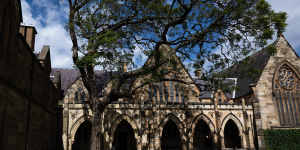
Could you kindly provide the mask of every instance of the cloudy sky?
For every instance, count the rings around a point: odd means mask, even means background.
[[[51,51],[52,67],[72,68],[71,49],[72,44],[68,34],[65,29],[67,18],[68,13],[68,9],[67,0],[21,0],[22,6],[23,20],[23,24],[28,25],[35,26],[37,30],[38,34],[37,34],[35,51],[40,51],[43,45],[50,45]],[[284,11],[288,13],[288,21],[287,19],[288,26],[286,31],[284,34],[287,39],[297,52],[300,55],[300,29],[299,31],[300,23],[300,0],[267,0],[272,6],[275,11]],[[141,51],[137,51],[134,60],[144,61],[145,57],[141,55]]]

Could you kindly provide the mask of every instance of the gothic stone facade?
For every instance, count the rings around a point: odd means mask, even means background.
[[[225,94],[221,91],[211,92],[207,96],[203,96],[203,91],[200,91],[195,79],[192,78],[179,62],[181,78],[194,83],[185,86],[173,81],[154,83],[132,101],[125,101],[121,100],[108,106],[101,117],[101,122],[98,129],[99,144],[98,149],[112,150],[127,149],[145,150],[146,149],[152,150],[179,149],[183,150],[214,149],[230,149],[234,148],[247,149],[265,149],[263,134],[263,129],[280,128],[295,128],[299,123],[300,118],[299,109],[300,105],[298,94],[298,90],[300,59],[282,35],[273,44],[277,51],[273,54],[267,54],[264,49],[249,57],[255,61],[260,58],[261,62],[252,64],[259,64],[261,71],[256,80],[245,80],[236,76],[234,85],[241,89],[232,95]],[[65,84],[65,94],[63,108],[63,141],[65,150],[72,150],[80,149],[86,146],[88,142],[90,125],[88,121],[92,117],[93,113],[89,110],[85,100],[87,93],[80,78],[73,78],[71,84]],[[139,85],[141,81],[151,77],[151,76],[136,80],[135,84]],[[108,90],[111,82],[108,80],[103,89]],[[151,63],[151,57],[146,63]],[[61,70],[63,77],[65,70]],[[163,49],[168,49],[165,45]]]

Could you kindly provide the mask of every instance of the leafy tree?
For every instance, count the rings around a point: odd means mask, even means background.
[[[158,58],[166,57],[159,51],[160,45],[166,44],[173,48],[175,53],[179,56],[181,60],[189,61],[193,64],[195,69],[203,68],[204,62],[209,62],[213,64],[208,73],[217,72],[225,68],[238,61],[252,51],[258,48],[264,47],[274,34],[281,34],[285,28],[286,13],[277,13],[273,11],[268,3],[264,0],[68,0],[69,6],[69,18],[67,27],[73,44],[72,51],[73,62],[80,71],[83,82],[89,93],[89,103],[94,116],[92,119],[92,129],[91,150],[95,150],[97,141],[96,137],[97,127],[100,115],[108,104],[121,98],[131,99],[137,89],[126,88],[126,90],[121,90],[124,85],[130,81],[143,76],[151,74],[157,76],[154,80],[163,81],[162,75],[166,72],[158,69],[167,62]],[[113,85],[105,97],[102,101],[98,101],[95,78],[95,68],[113,71],[121,67],[124,61],[134,64],[132,57],[136,47],[141,47],[146,55],[155,57],[157,61],[149,65],[145,65],[139,70],[128,72],[121,72],[113,76],[114,80]],[[151,81],[145,81],[145,85]]]

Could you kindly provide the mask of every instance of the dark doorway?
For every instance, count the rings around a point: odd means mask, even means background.
[[[72,150],[88,150],[90,148],[89,143],[90,145],[91,129],[92,125],[91,124],[89,121],[86,121],[82,123],[76,132],[74,140],[75,140],[73,144],[72,145]]]
[[[206,122],[205,123],[202,119],[198,121],[194,130],[193,145],[195,150],[210,150],[214,149],[213,146],[214,146],[213,142],[213,138],[209,127]]]
[[[241,138],[239,134],[239,130],[237,126],[236,125],[233,120],[228,120],[228,121],[225,126],[224,130],[224,134],[225,146],[227,148],[241,148]]]
[[[161,142],[161,146],[162,150],[182,150],[181,137],[176,125],[174,122],[169,120],[166,124],[163,129]]]
[[[132,128],[128,122],[124,120],[122,120],[119,124],[115,132],[114,137],[113,146],[113,150],[136,150],[136,140],[134,136],[134,132]]]

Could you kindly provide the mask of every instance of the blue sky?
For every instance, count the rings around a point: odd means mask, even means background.
[[[37,52],[40,51],[43,45],[50,45],[51,51],[51,55],[52,67],[71,68],[72,66],[71,50],[72,44],[70,40],[69,35],[65,29],[68,13],[68,7],[67,0],[21,0],[22,5],[23,21],[23,25],[31,25],[36,27],[38,34],[37,34],[35,51]],[[284,11],[288,13],[288,21],[287,19],[288,26],[286,31],[284,34],[287,39],[299,55],[300,53],[300,29],[299,31],[300,23],[300,0],[267,0],[272,6],[275,11]],[[142,62],[146,59],[141,50],[137,48],[134,59]]]

